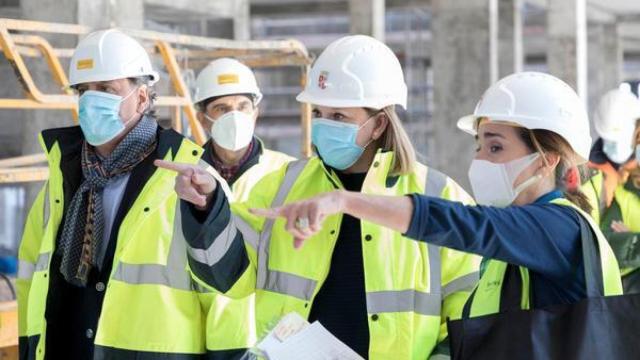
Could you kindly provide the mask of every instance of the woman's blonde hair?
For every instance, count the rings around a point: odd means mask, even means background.
[[[391,169],[390,174],[395,175],[404,175],[412,173],[414,170],[416,159],[416,153],[412,143],[401,122],[400,118],[395,109],[395,105],[391,105],[379,110],[368,109],[369,113],[372,116],[378,113],[384,113],[388,120],[388,124],[386,129],[382,136],[378,141],[382,149],[386,150],[393,151],[394,157]]]

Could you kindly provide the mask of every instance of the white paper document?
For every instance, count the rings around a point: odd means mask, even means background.
[[[269,360],[365,360],[334,336],[317,321],[311,324],[306,321],[296,313],[290,313],[283,318],[264,340],[260,342],[257,346]]]

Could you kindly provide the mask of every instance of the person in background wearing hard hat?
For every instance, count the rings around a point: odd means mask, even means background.
[[[602,98],[596,111],[594,121],[596,132],[600,137],[591,150],[589,166],[591,171],[589,178],[582,187],[589,198],[593,208],[592,215],[599,223],[617,256],[622,273],[625,293],[640,293],[640,251],[636,249],[640,231],[640,187],[637,157],[638,148],[637,143],[640,136],[640,100],[632,93],[628,84],[624,83],[619,88],[607,92]]]
[[[249,196],[251,190],[259,180],[267,174],[280,168],[294,159],[288,155],[267,149],[262,142],[253,134],[259,112],[258,105],[263,98],[252,70],[238,61],[230,58],[222,58],[212,62],[200,72],[196,81],[197,86],[194,101],[198,112],[197,116],[203,127],[208,130],[211,138],[204,146],[203,159],[222,175],[231,188],[230,201],[245,201]],[[250,295],[242,299],[232,300],[223,295],[210,292],[202,295],[204,305],[207,309],[206,332],[206,346],[208,355],[212,358],[239,358],[256,342],[254,309],[255,305],[255,297]]]
[[[414,149],[396,113],[395,106],[407,107],[407,89],[399,60],[386,45],[368,36],[356,35],[338,39],[325,49],[310,70],[306,87],[297,100],[313,104],[312,140],[319,156],[292,163],[264,177],[253,189],[246,202],[230,204],[223,191],[206,192],[190,183],[186,175],[195,170],[193,166],[165,162],[158,165],[180,171],[175,189],[183,201],[183,226],[188,244],[189,264],[196,281],[208,288],[236,297],[255,292],[258,336],[263,336],[282,316],[294,311],[311,321],[317,320],[337,337],[362,356],[373,359],[423,359],[432,354],[436,345],[446,337],[445,318],[459,316],[463,305],[478,278],[479,257],[404,239],[403,234],[348,216],[337,215],[329,217],[324,228],[302,248],[295,250],[284,221],[268,221],[249,212],[250,208],[282,205],[337,189],[343,189],[370,194],[391,194],[402,195],[419,192],[454,201],[471,202],[470,197],[447,176],[416,162]],[[307,217],[292,221],[288,226],[308,227]],[[213,256],[203,260],[192,254],[205,250]],[[204,224],[208,230],[198,233],[190,229]],[[194,205],[208,205],[207,211],[197,211]],[[244,249],[244,242],[254,245]]]
[[[608,234],[608,238],[615,250],[624,273],[623,282],[625,293],[640,293],[640,249],[637,245],[640,238],[640,126],[640,119],[636,124],[634,147],[634,161],[625,165],[628,176],[627,181],[616,189],[614,205],[608,211],[605,221],[609,218],[613,219],[611,228],[615,232]],[[620,247],[616,242],[624,244]],[[624,256],[620,251],[625,251]]]
[[[113,29],[91,33],[77,45],[70,63],[70,84],[79,94],[79,126],[45,130],[39,136],[49,163],[49,179],[37,197],[28,217],[19,253],[18,299],[21,359],[118,359],[199,358],[204,351],[204,320],[198,297],[188,272],[177,197],[173,188],[175,173],[155,168],[153,160],[163,159],[195,164],[201,157],[202,149],[176,132],[159,128],[151,114],[155,94],[151,87],[159,78],[145,50],[138,42],[121,32]]]
[[[497,82],[486,91],[472,115],[464,117],[458,121],[458,127],[476,138],[478,150],[469,170],[469,178],[478,207],[420,194],[405,196],[384,196],[344,191],[334,191],[308,200],[270,209],[255,211],[270,218],[285,218],[288,229],[299,243],[304,241],[303,249],[313,246],[316,234],[332,227],[328,220],[340,212],[355,217],[369,224],[378,224],[414,239],[417,243],[441,246],[482,255],[487,260],[479,283],[465,308],[464,317],[473,317],[507,311],[512,308],[538,308],[554,304],[573,304],[586,297],[585,264],[582,254],[581,224],[590,238],[597,237],[606,295],[622,294],[619,268],[613,253],[598,226],[588,214],[590,209],[587,199],[577,188],[567,189],[567,174],[577,172],[576,165],[587,161],[591,142],[588,118],[581,101],[571,87],[551,75],[532,72],[512,74]],[[509,291],[512,284],[520,284],[514,304],[500,304],[501,294]],[[306,226],[295,226],[297,219],[305,219]]]
[[[212,62],[200,72],[196,81],[196,92],[194,100],[198,112],[197,116],[201,124],[209,133],[211,138],[204,146],[203,160],[212,165],[231,187],[236,201],[245,201],[254,185],[266,174],[280,168],[295,158],[282,153],[266,149],[261,140],[254,135],[254,131],[259,113],[258,105],[263,98],[252,70],[238,61],[230,58],[222,58]]]
[[[595,131],[599,137],[591,149],[588,167],[592,170],[582,189],[589,197],[593,208],[592,215],[595,221],[600,223],[607,210],[613,203],[615,190],[619,184],[624,182],[625,165],[630,166],[633,161],[633,152],[634,130],[636,126],[636,121],[640,119],[640,100],[632,93],[628,84],[624,83],[619,88],[607,92],[601,99],[595,113],[594,120]]]

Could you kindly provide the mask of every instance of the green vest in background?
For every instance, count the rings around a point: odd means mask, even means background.
[[[620,185],[616,188],[613,204],[602,218],[601,227],[612,247],[615,253],[621,268],[625,293],[640,293],[640,189],[635,188],[630,180],[626,184]],[[611,228],[612,221],[621,221],[629,228],[629,232],[615,233]]]
[[[582,185],[580,189],[586,196],[592,208],[592,210],[590,214],[596,224],[601,224],[601,216],[605,213],[607,208],[605,190],[604,173],[600,170],[591,170],[595,173]]]

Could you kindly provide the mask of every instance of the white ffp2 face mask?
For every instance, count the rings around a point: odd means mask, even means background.
[[[539,153],[534,153],[506,163],[494,163],[484,160],[473,160],[468,173],[474,196],[477,204],[482,205],[501,207],[505,207],[511,205],[518,195],[524,190],[542,178],[540,175],[536,175],[526,180],[515,188],[513,185],[518,176],[540,156]]]
[[[634,152],[631,141],[613,141],[603,140],[603,151],[609,159],[618,164],[623,164],[627,162]]]
[[[227,150],[235,151],[243,148],[249,145],[253,137],[255,125],[254,121],[251,115],[238,111],[232,111],[222,115],[217,119],[213,119],[205,114],[206,119],[213,122],[211,129],[211,135],[216,144]]]

